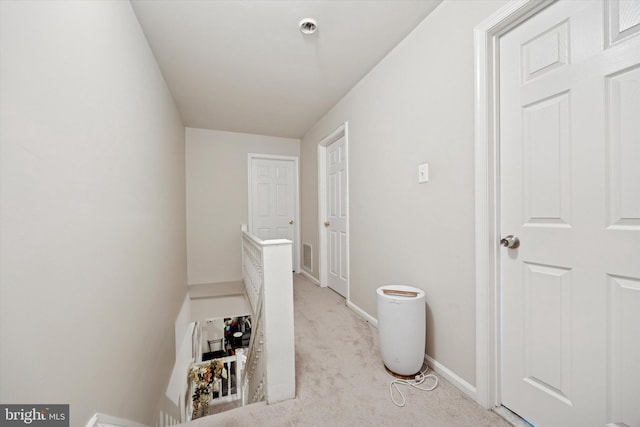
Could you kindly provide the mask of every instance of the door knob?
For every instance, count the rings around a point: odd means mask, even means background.
[[[515,249],[519,247],[520,243],[520,242],[519,238],[513,235],[508,235],[506,236],[499,241],[501,245],[510,249]]]
[[[329,221],[325,221],[324,224],[325,227],[329,227],[330,226],[330,222]]]
[[[289,220],[289,224],[291,225],[294,224],[294,220]]]

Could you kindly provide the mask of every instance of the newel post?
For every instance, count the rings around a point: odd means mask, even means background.
[[[266,387],[267,404],[295,398],[295,358],[294,335],[293,283],[292,270],[292,242],[287,240],[271,240],[263,242],[263,263],[264,285],[263,304],[265,341]]]

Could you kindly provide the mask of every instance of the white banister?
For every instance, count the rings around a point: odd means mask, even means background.
[[[292,242],[284,239],[264,241],[247,232],[246,226],[242,226],[242,278],[252,311],[252,336],[244,372],[244,403],[252,403],[263,400],[270,403],[295,398],[295,364],[293,300],[292,255]]]
[[[238,354],[192,364],[189,369],[197,369],[201,367],[208,367],[213,363],[222,362],[222,368],[225,372],[224,376],[220,378],[217,377],[213,379],[212,387],[208,399],[207,407],[203,413],[194,414],[193,396],[197,385],[192,379],[189,380],[188,407],[187,421],[203,416],[209,415],[209,408],[216,405],[237,400],[242,399],[241,374],[244,356],[239,352]]]

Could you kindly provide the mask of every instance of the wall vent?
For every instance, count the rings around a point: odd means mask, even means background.
[[[311,272],[313,271],[312,258],[312,247],[310,244],[306,243],[303,242],[303,268]]]

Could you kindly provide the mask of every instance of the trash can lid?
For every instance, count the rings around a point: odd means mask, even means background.
[[[425,294],[421,289],[409,286],[401,285],[385,285],[377,289],[377,294],[381,296],[393,297],[416,298],[423,298]]]

